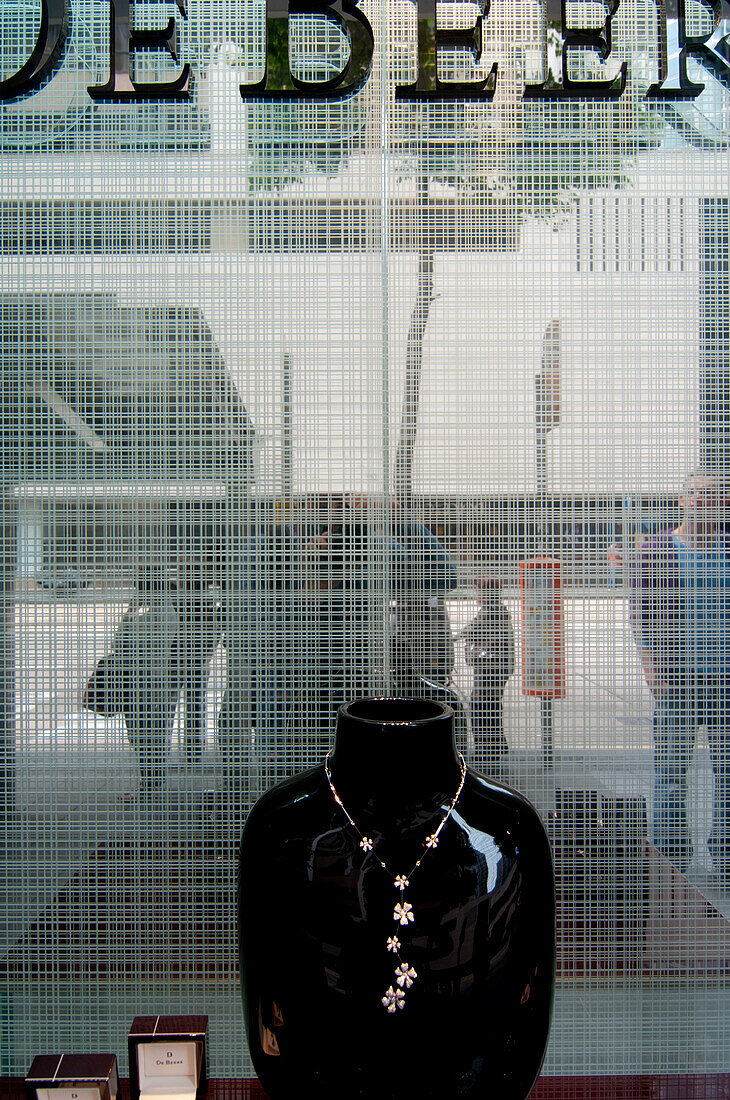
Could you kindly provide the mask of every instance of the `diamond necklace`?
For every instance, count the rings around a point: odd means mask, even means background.
[[[333,783],[330,767],[331,749],[325,757],[325,774],[335,801],[360,839],[359,846],[364,853],[373,852],[373,856],[393,881],[399,897],[393,912],[393,919],[399,926],[406,928],[415,921],[413,906],[405,899],[405,892],[410,884],[409,880],[421,864],[428,852],[438,846],[439,836],[455,807],[464,785],[466,773],[466,763],[462,754],[458,753],[461,768],[459,785],[441,821],[435,831],[427,836],[423,842],[423,852],[409,871],[405,874],[394,874],[376,852],[373,839],[363,834],[344,805]],[[402,945],[396,934],[387,938],[386,950],[396,956],[399,965],[395,969],[394,973],[396,989],[392,983],[381,1000],[388,1014],[394,1014],[405,1007],[405,990],[410,989],[417,977],[417,972],[401,955]]]

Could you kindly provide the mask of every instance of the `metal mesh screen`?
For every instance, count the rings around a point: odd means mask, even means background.
[[[441,3],[436,13],[403,0],[362,3],[375,37],[371,71],[357,91],[338,100],[325,91],[351,55],[345,34],[321,14],[282,15],[257,1],[133,5],[137,34],[176,25],[175,50],[133,48],[130,77],[137,85],[171,83],[190,65],[190,96],[117,102],[88,94],[110,80],[109,6],[73,0],[66,49],[51,80],[0,103],[0,324],[2,328],[2,600],[0,722],[4,784],[2,1073],[23,1075],[35,1053],[111,1049],[125,1062],[127,1028],[135,1014],[208,1012],[211,1075],[250,1075],[239,1002],[234,917],[236,844],[251,803],[271,784],[324,758],[338,702],[383,690],[427,693],[455,704],[459,745],[475,767],[497,773],[536,802],[553,840],[558,892],[558,983],[547,1070],[553,1074],[727,1071],[728,899],[725,876],[725,501],[730,400],[727,68],[720,47],[687,57],[683,81],[705,87],[690,97],[646,98],[650,86],[678,76],[671,49],[714,32],[710,8],[688,0],[683,31],[654,3],[566,4],[562,31],[550,8],[523,0],[496,1],[482,27],[481,58],[444,34],[473,26],[476,5]],[[42,30],[42,3],[0,0],[0,80],[19,72]],[[292,75],[312,94],[265,97],[251,88]],[[106,713],[94,709],[87,681],[106,656]],[[420,74],[447,87],[442,100],[403,98]],[[627,64],[625,90],[589,98],[585,82],[618,81]],[[493,98],[468,98],[462,85],[493,80]],[[610,15],[612,36],[604,59],[594,43]],[[561,46],[580,27],[594,46]]]

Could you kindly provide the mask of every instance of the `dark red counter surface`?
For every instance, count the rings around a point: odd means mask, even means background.
[[[544,1077],[539,1080],[529,1100],[730,1100],[730,1073],[709,1075],[671,1075],[580,1077]],[[212,1079],[208,1084],[207,1100],[266,1100],[266,1094],[257,1080],[250,1079]],[[0,1100],[24,1100],[23,1080],[19,1078],[0,1078]],[[120,1085],[120,1100],[128,1100],[127,1080],[121,1080]]]

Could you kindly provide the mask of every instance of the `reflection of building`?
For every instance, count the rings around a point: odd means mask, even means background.
[[[53,294],[0,298],[3,333],[2,386],[6,401],[3,467],[14,483],[20,522],[20,549],[26,569],[63,563],[118,565],[143,553],[163,559],[177,556],[220,522],[220,507],[228,492],[246,488],[251,478],[251,435],[247,413],[200,311],[177,308],[144,309],[119,306],[113,295]]]
[[[151,482],[115,482],[73,483],[58,481],[19,484],[14,490],[17,512],[19,580],[44,578],[50,588],[67,576],[88,582],[101,579],[106,584],[133,582],[138,561],[151,559],[171,565],[185,556],[210,561],[222,539],[227,496],[225,485],[209,482],[198,484],[179,481]]]

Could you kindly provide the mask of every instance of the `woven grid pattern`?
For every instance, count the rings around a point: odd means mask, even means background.
[[[127,1027],[137,1013],[208,1012],[212,1077],[250,1073],[239,1006],[234,918],[236,842],[250,805],[272,782],[323,760],[337,701],[385,690],[429,691],[456,704],[459,745],[477,768],[492,766],[473,707],[467,632],[485,599],[480,579],[497,579],[514,628],[516,660],[503,693],[504,776],[537,802],[553,839],[559,895],[558,989],[548,1073],[716,1072],[727,1068],[727,900],[706,844],[716,792],[709,739],[701,723],[686,782],[694,860],[680,869],[649,843],[655,819],[651,697],[629,623],[630,581],[639,547],[650,533],[678,524],[681,481],[698,466],[726,472],[730,423],[729,94],[709,70],[690,60],[690,75],[707,86],[697,98],[665,105],[644,97],[658,73],[658,9],[650,2],[623,2],[613,17],[611,57],[573,50],[570,79],[608,79],[629,64],[627,90],[616,100],[541,101],[522,98],[525,86],[545,79],[542,17],[537,3],[496,0],[484,25],[482,59],[458,49],[439,50],[438,78],[475,82],[499,66],[494,99],[422,103],[396,98],[395,89],[417,79],[418,11],[405,0],[362,3],[376,37],[371,74],[360,91],[340,101],[242,98],[238,87],[264,78],[264,5],[217,0],[133,6],[137,29],[177,24],[177,53],[134,51],[134,80],[169,81],[189,62],[194,77],[190,102],[95,103],[86,90],[108,79],[108,8],[73,0],[70,42],[56,76],[32,96],[0,105],[0,323],[2,327],[2,604],[0,722],[4,768],[3,999],[0,1071],[23,1075],[35,1053],[113,1049],[124,1059]],[[565,693],[552,701],[523,691],[527,639],[521,617],[520,564],[541,555],[560,560]],[[275,61],[303,81],[326,81],[349,55],[344,35],[321,16],[294,16]],[[0,78],[16,72],[37,38],[41,4],[6,0],[0,6]],[[117,710],[94,714],[81,699],[96,662],[113,652]],[[599,27],[607,16],[603,4],[568,3],[568,24]],[[477,9],[444,4],[443,27],[468,28]],[[688,3],[688,33],[709,34],[709,11]]]

